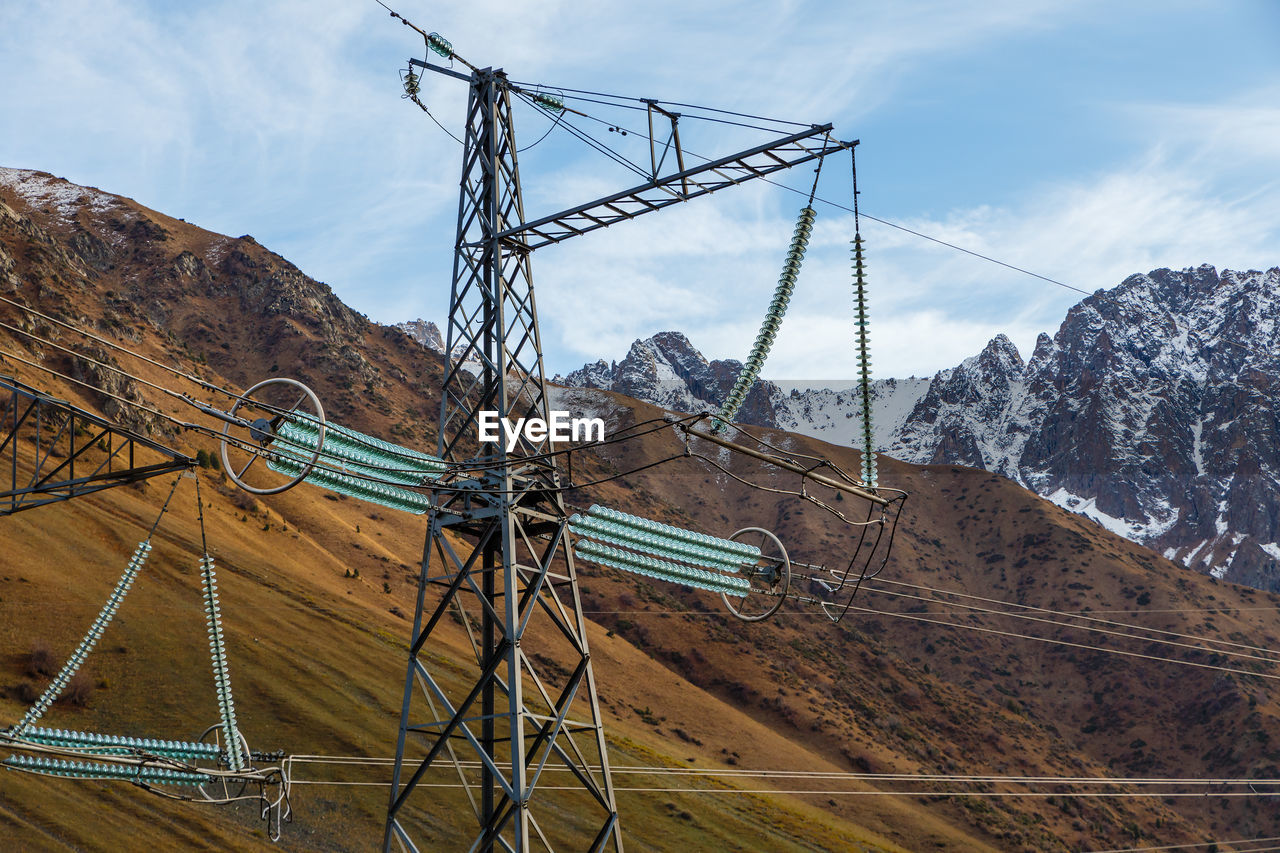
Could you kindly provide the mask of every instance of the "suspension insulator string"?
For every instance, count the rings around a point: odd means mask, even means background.
[[[713,431],[724,432],[745,401],[761,370],[779,330],[800,272],[801,263],[811,236],[816,212],[808,205],[800,212],[793,236],[774,295],[749,356],[713,423]]]
[[[180,475],[175,481],[161,509],[146,538],[138,544],[120,578],[99,613],[82,639],[47,688],[26,712],[19,722],[9,731],[13,736],[20,737],[37,722],[61,694],[87,658],[109,625],[146,562],[152,548],[151,539],[166,511],[180,481]]]
[[[869,489],[877,488],[878,473],[874,447],[873,414],[871,404],[871,375],[868,304],[863,245],[860,233],[856,168],[856,149],[850,148],[851,153],[855,234],[852,244],[856,335],[856,357],[859,374],[859,387],[861,432],[862,480]]]
[[[225,739],[228,766],[234,773],[243,769],[243,757],[231,687],[229,669],[225,646],[213,558],[208,551],[198,475],[196,493],[202,546],[201,571],[202,590],[205,604],[210,653],[222,731]]]

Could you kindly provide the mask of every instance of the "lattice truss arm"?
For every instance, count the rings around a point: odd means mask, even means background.
[[[8,377],[0,377],[0,516],[193,467],[195,460],[144,437],[112,424],[99,416],[55,398]]]
[[[504,239],[517,241],[531,250],[677,204],[814,160],[855,145],[830,139],[831,124],[822,124],[772,141],[768,143],[667,175],[657,177],[650,182],[523,224],[510,227],[500,235]]]

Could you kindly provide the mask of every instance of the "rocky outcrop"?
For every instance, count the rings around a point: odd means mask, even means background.
[[[647,401],[676,411],[693,413],[718,410],[743,365],[735,360],[707,360],[681,332],[662,332],[648,339],[635,341],[623,361],[611,363],[601,360],[553,380],[563,385],[609,390]],[[757,382],[742,407],[738,419],[746,424],[771,425],[778,419],[773,401],[782,396],[780,390],[770,382]]]
[[[1129,277],[1116,288],[1092,294],[1070,310],[1055,336],[1041,335],[1027,362],[1003,334],[996,337],[977,355],[928,379],[878,380],[872,390],[878,448],[909,462],[966,464],[1003,474],[1057,503],[1204,573],[1271,590],[1280,590],[1280,356],[1275,355],[1280,334],[1280,270],[1238,272],[1205,266],[1178,271],[1163,269]],[[716,408],[736,373],[737,362],[707,362],[680,333],[668,332],[634,344],[621,363],[596,362],[563,378],[567,384],[611,389],[677,410]],[[772,383],[758,382],[742,422],[791,430],[846,444],[855,443],[859,404],[853,390],[799,389],[785,393]]]
[[[439,328],[435,323],[421,319],[417,319],[397,324],[396,327],[423,346],[435,352],[443,353],[445,349],[445,344]]]

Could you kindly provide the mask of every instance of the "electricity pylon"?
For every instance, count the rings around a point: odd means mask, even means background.
[[[433,770],[452,770],[476,816],[476,832],[460,849],[522,851],[584,845],[591,851],[623,848],[569,534],[561,480],[549,441],[521,435],[515,447],[476,441],[482,411],[504,418],[550,418],[530,261],[532,250],[848,148],[830,137],[830,125],[816,125],[754,148],[687,169],[678,149],[679,171],[661,177],[656,157],[650,182],[534,221],[525,221],[512,117],[512,95],[530,97],[498,70],[473,68],[471,75],[412,59],[411,64],[468,82],[469,90],[439,433],[439,456],[476,474],[441,482],[434,490],[411,639],[384,847],[440,849],[442,838],[413,820],[412,802],[428,797],[424,782]],[[473,659],[463,674],[428,649],[432,638],[452,621],[464,632]],[[669,122],[678,150],[677,115],[657,109]]]

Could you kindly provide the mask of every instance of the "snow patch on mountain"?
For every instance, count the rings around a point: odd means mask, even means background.
[[[62,224],[71,224],[80,210],[86,208],[95,213],[100,213],[122,207],[119,198],[94,188],[82,187],[51,175],[33,170],[4,167],[0,167],[0,185],[10,189],[31,206],[47,210]]]
[[[1161,269],[1130,277],[1110,291],[1098,291],[1071,308],[1055,335],[1041,334],[1026,362],[1007,336],[997,334],[980,353],[929,378],[877,380],[870,389],[877,450],[916,464],[963,464],[1001,473],[1059,505],[1198,571],[1280,592],[1280,398],[1280,268],[1242,272],[1203,266],[1176,271]],[[679,332],[666,332],[635,342],[621,362],[597,361],[554,381],[573,386],[611,390],[681,412],[716,411],[741,368],[740,362],[708,360]],[[784,388],[764,380],[757,382],[737,418],[743,423],[783,429],[847,446],[860,444],[861,397],[856,389]]]

